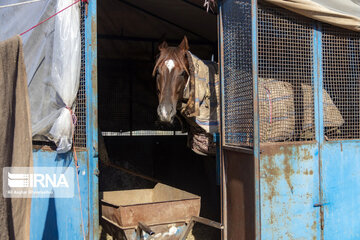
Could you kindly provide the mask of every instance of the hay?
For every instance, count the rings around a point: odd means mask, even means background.
[[[328,131],[332,131],[343,125],[345,121],[344,120],[340,112],[325,89],[323,89],[323,95],[324,127],[332,128]],[[301,84],[303,94],[304,98],[304,119],[302,128],[304,133],[308,133],[311,131],[314,137],[314,113],[313,94],[313,90],[311,85]]]
[[[303,99],[302,129],[299,136],[295,136],[295,126],[296,122],[295,115],[294,93],[292,84],[272,79],[259,78],[259,101],[260,123],[260,136],[261,142],[290,141],[296,138],[300,138],[302,140],[314,139],[315,135],[314,120],[314,109],[313,90],[311,85],[301,84],[301,88]],[[343,125],[345,122],[339,110],[336,106],[327,92],[323,88],[323,93],[324,125],[327,129],[325,134],[328,134],[333,131],[339,131],[339,127]]]
[[[261,142],[287,141],[293,138],[295,130],[295,119],[294,96],[292,84],[272,79],[259,78],[259,104],[260,126],[260,136]]]

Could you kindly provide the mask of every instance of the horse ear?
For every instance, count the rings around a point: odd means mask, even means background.
[[[164,41],[158,46],[160,47],[158,47],[161,52],[162,50],[167,48],[168,46],[167,42],[165,41]]]
[[[188,40],[186,36],[185,35],[182,41],[179,45],[178,47],[181,49],[186,51],[189,50]]]

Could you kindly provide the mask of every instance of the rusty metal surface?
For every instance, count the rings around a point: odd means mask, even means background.
[[[319,222],[320,224],[319,210],[313,205],[319,201],[318,143],[300,144],[263,144],[260,162],[261,222],[261,231],[262,239],[318,239],[320,232]]]
[[[171,240],[178,240],[187,228],[186,222],[169,223],[154,225],[149,226],[154,233],[150,235],[145,232],[140,232],[141,238],[139,236],[139,228],[120,229],[122,228],[114,222],[110,220],[103,217],[101,221],[101,225],[103,226],[105,232],[111,235],[114,239],[121,240],[135,240],[142,239]]]
[[[190,221],[188,224],[186,229],[183,233],[180,238],[182,240],[186,240],[195,223],[197,222],[208,226],[222,230],[224,229],[224,226],[220,223],[214,221],[206,218],[194,216],[192,216]]]
[[[157,184],[153,189],[134,190],[110,192],[104,192],[103,195],[104,196],[101,202],[102,216],[103,216],[119,225],[122,229],[131,228],[135,228],[138,224],[138,222],[142,222],[148,225],[160,224],[183,221],[186,222],[190,221],[192,216],[199,216],[200,210],[200,197],[172,187],[161,184]]]

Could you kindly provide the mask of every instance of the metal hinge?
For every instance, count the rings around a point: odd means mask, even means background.
[[[317,203],[312,206],[314,207],[321,207],[328,204],[329,203]]]

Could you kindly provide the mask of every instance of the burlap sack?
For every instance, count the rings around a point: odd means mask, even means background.
[[[32,148],[32,142],[29,99],[28,92],[26,71],[24,61],[22,43],[20,36],[16,36],[0,43],[0,139],[0,181],[2,185],[4,167],[33,167]],[[0,195],[0,240],[12,239],[19,240],[26,240],[30,238],[30,224],[31,198],[5,198]]]

